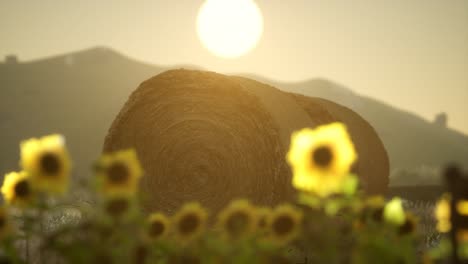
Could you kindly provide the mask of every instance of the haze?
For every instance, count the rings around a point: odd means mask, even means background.
[[[39,59],[48,56],[80,50],[94,46],[107,46],[139,60],[160,65],[191,64],[222,73],[252,73],[283,81],[296,81],[318,77],[324,77],[343,84],[358,93],[379,99],[397,107],[416,113],[430,120],[439,112],[444,111],[449,114],[449,126],[468,134],[468,124],[466,116],[468,111],[468,0],[397,0],[393,1],[373,0],[340,1],[334,0],[315,1],[305,0],[301,1],[261,0],[256,1],[263,14],[264,22],[264,32],[258,46],[249,53],[237,59],[217,58],[202,46],[196,35],[195,22],[201,0],[180,1],[158,0],[130,1],[100,0],[65,1],[53,0],[32,1],[24,0],[0,0],[0,55],[17,54],[22,61]]]

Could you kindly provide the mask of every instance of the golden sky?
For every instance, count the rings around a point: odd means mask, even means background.
[[[203,0],[141,0],[137,1],[111,0],[43,0],[39,1],[23,0],[0,0],[0,56],[12,53],[17,54],[21,60],[29,60],[57,54],[80,50],[94,46],[107,46],[136,59],[162,65],[185,64],[198,65],[210,70],[226,73],[254,73],[277,80],[296,81],[319,77],[327,78],[342,84],[363,95],[370,96],[430,119],[439,111],[449,112],[449,125],[468,134],[468,0],[310,0],[256,0],[264,19],[264,32],[258,46],[249,53],[237,59],[223,59],[214,56],[202,46],[196,35],[195,23],[198,10]]]

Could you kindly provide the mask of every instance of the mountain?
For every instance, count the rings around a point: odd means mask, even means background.
[[[251,78],[270,84],[285,91],[299,93],[304,95],[324,98],[336,102],[353,110],[359,114],[373,126],[381,138],[389,154],[391,170],[391,185],[418,184],[439,184],[441,170],[448,164],[453,162],[468,167],[468,136],[452,129],[434,124],[414,114],[391,106],[381,101],[354,93],[351,89],[328,80],[319,78],[297,83],[289,83],[273,81],[263,77],[247,74]]]
[[[104,138],[110,125],[132,91],[143,81],[171,68],[197,68],[190,65],[183,65],[176,67],[154,66],[134,60],[107,48],[100,47],[24,63],[0,63],[0,158],[0,175],[18,169],[19,151],[19,142],[24,139],[55,133],[65,134],[75,165],[75,174],[80,175],[89,175],[89,168],[101,150]],[[433,124],[413,114],[400,110],[374,99],[358,95],[348,88],[325,79],[314,79],[304,82],[290,83],[278,82],[254,75],[242,74],[244,76],[273,85],[285,91],[329,99],[356,111],[372,124],[382,139],[388,151],[392,170],[417,168],[423,166],[436,167],[443,166],[452,160],[468,166],[468,137],[456,131]]]

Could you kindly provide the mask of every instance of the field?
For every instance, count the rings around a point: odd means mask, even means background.
[[[416,263],[447,258],[451,252],[447,248],[447,241],[439,231],[444,216],[436,215],[434,199],[440,191],[431,187],[419,189],[422,195],[413,200],[390,196],[386,199],[378,195],[366,195],[359,186],[360,178],[349,172],[355,155],[347,133],[337,137],[344,128],[341,124],[334,123],[311,130],[302,130],[293,137],[287,160],[293,171],[292,185],[297,191],[295,201],[273,205],[261,205],[247,199],[232,199],[217,212],[196,201],[186,202],[172,214],[150,209],[144,204],[145,192],[139,192],[139,184],[142,173],[141,165],[135,151],[131,149],[104,154],[95,163],[93,169],[94,177],[70,187],[70,162],[66,146],[60,135],[28,140],[21,144],[21,164],[25,170],[7,174],[1,190],[7,203],[0,211],[0,236],[3,250],[2,259],[14,263],[259,263]],[[310,146],[312,153],[304,152],[303,145],[296,145],[304,137],[326,137],[333,134],[333,139],[341,143],[331,157],[338,161],[347,155],[341,174],[321,156],[315,156],[320,147]],[[321,181],[321,185],[310,185],[311,181]],[[462,238],[461,242],[463,255],[466,249]],[[302,165],[312,161],[305,171]],[[391,194],[402,190],[391,188]]]
[[[450,161],[465,162],[467,137],[446,127],[439,127],[416,116],[354,93],[345,87],[320,79],[297,84],[256,80],[201,71],[171,70],[149,79],[133,90],[143,80],[166,69],[136,62],[107,49],[94,49],[35,62],[13,65],[0,65],[1,99],[8,98],[0,106],[0,125],[5,133],[1,140],[0,169],[5,175],[2,189],[5,205],[0,213],[1,257],[14,263],[365,263],[418,263],[448,258],[447,238],[435,228],[445,219],[434,217],[435,205],[444,190],[440,169]],[[293,136],[304,127],[309,127],[303,134],[314,139],[300,142],[319,142],[292,150]],[[66,142],[56,134],[47,139],[38,138],[27,147],[23,143],[25,139],[49,134],[52,129],[67,136]],[[320,128],[345,126],[332,138]],[[63,61],[72,56],[76,64],[64,67]],[[381,195],[391,184],[385,198]]]

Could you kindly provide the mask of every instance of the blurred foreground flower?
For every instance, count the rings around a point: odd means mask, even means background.
[[[38,139],[34,138],[21,142],[21,164],[24,170],[30,173],[32,186],[38,190],[51,193],[63,193],[68,189],[71,165],[68,152],[65,146],[65,139],[60,135],[51,135]]]
[[[451,228],[450,215],[450,196],[446,194],[444,195],[443,195],[441,199],[437,201],[434,212],[435,216],[437,220],[437,225],[436,227],[438,231],[444,233],[449,232]]]
[[[218,216],[218,220],[217,225],[220,231],[222,236],[226,239],[241,239],[246,237],[254,232],[257,226],[257,217],[255,209],[247,200],[233,200],[227,207],[222,210]]]
[[[147,222],[148,226],[147,227],[147,235],[151,240],[155,240],[160,239],[166,237],[169,232],[170,225],[170,221],[167,216],[161,213],[153,213],[148,217]]]
[[[135,150],[129,149],[130,150],[125,150],[103,155],[100,159],[97,164],[96,172],[100,190],[101,190],[104,195],[123,194],[129,194],[133,195],[136,191],[138,187],[139,179],[142,175],[143,171],[137,157]]]
[[[356,151],[344,124],[340,123],[331,123],[331,124],[320,126],[315,129],[305,128],[292,134],[290,150],[287,155],[287,161],[291,165],[293,172],[293,185],[298,189],[314,193],[322,197],[342,191],[343,184],[350,171],[350,168],[357,158]]]
[[[33,202],[34,198],[34,193],[31,187],[30,179],[28,173],[24,171],[20,172],[12,172],[5,175],[1,191],[5,199],[8,204],[20,207],[25,207],[29,205]]]
[[[284,245],[296,238],[299,234],[301,227],[303,215],[302,211],[299,210],[288,204],[284,204],[276,207],[268,220],[268,224],[270,231],[269,236],[273,242],[280,245]]]
[[[439,232],[445,233],[449,232],[452,228],[451,217],[450,203],[452,199],[450,195],[446,193],[437,201],[436,206],[434,212],[435,217],[437,221],[437,225],[436,227]],[[468,200],[460,200],[455,206],[458,213],[463,216],[468,216]],[[461,229],[457,231],[457,237],[459,241],[468,241],[468,230]]]
[[[184,205],[176,214],[172,223],[175,239],[182,244],[188,243],[198,238],[205,231],[208,214],[204,208],[198,203],[192,202]]]
[[[405,214],[402,203],[401,199],[397,197],[394,197],[393,199],[388,202],[385,206],[384,211],[384,219],[389,223],[399,226],[405,223]]]

